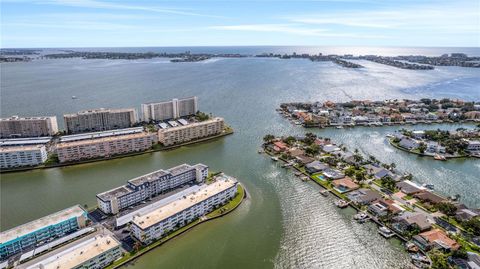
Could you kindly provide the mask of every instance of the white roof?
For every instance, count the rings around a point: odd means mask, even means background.
[[[31,233],[48,226],[60,223],[74,217],[79,217],[86,213],[79,205],[77,205],[63,210],[41,218],[0,233],[0,244],[8,242],[12,240]]]
[[[186,209],[230,188],[236,185],[237,182],[233,177],[223,176],[222,179],[208,185],[203,186],[200,190],[187,196],[183,197],[174,201],[147,214],[136,217],[134,217],[132,223],[142,229],[145,229],[162,221]]]
[[[136,127],[132,128],[129,128],[113,130],[108,131],[96,132],[87,133],[72,135],[61,136],[59,140],[61,141],[59,142],[67,142],[83,140],[99,138],[121,135],[132,134],[143,132],[143,127]]]

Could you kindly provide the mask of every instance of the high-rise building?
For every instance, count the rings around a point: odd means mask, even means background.
[[[148,122],[152,120],[159,121],[178,118],[195,114],[198,110],[198,104],[197,97],[195,96],[187,98],[179,99],[173,99],[170,101],[165,101],[154,103],[146,103],[141,105],[142,114],[143,120]]]
[[[23,117],[13,116],[9,118],[0,118],[0,138],[25,137],[31,137],[50,136],[58,133],[58,129],[57,120],[55,116],[36,117]]]
[[[90,132],[101,131],[132,127],[137,121],[136,112],[134,108],[120,109],[106,109],[102,108],[100,109],[82,111],[77,113],[64,115],[64,122],[67,133],[73,133]]]
[[[197,164],[193,166],[187,164],[183,164],[166,170],[162,169],[133,179],[129,180],[127,184],[97,195],[97,202],[99,209],[108,214],[115,214],[123,209],[136,204],[162,193],[173,189],[184,184],[191,182],[199,183],[204,182],[208,175],[208,166],[201,164]]]
[[[223,118],[216,117],[212,119],[200,122],[190,123],[186,125],[161,129],[158,132],[158,141],[164,145],[167,146],[190,141],[192,140],[219,134],[224,130],[224,122]]]
[[[2,260],[12,255],[32,249],[48,242],[53,239],[61,237],[78,230],[86,226],[87,212],[78,205],[71,207],[63,210],[8,230],[0,233],[0,257]]]

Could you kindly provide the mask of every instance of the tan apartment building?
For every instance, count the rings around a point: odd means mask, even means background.
[[[55,116],[35,117],[25,117],[14,116],[7,118],[0,118],[0,138],[25,137],[30,137],[51,136],[58,133],[57,119]]]
[[[137,121],[136,112],[134,108],[120,109],[107,109],[101,108],[99,109],[82,111],[77,113],[64,115],[64,122],[67,133],[71,134],[75,133],[90,132],[101,131],[132,127]]]
[[[158,132],[158,136],[159,142],[166,146],[185,142],[201,138],[219,134],[223,131],[224,127],[224,119],[219,117],[215,117],[215,118],[208,120],[200,122],[192,123],[186,125],[168,128],[166,129],[160,129]]]
[[[95,158],[103,158],[127,153],[144,151],[152,147],[158,140],[156,133],[149,133],[143,132],[132,134],[104,137],[100,138],[66,142],[60,142],[55,147],[55,151],[58,156],[59,161],[63,163]]]

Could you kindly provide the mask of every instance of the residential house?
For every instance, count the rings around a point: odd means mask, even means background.
[[[382,197],[378,192],[368,189],[359,189],[351,192],[347,195],[350,200],[357,204],[361,205],[365,205],[369,204],[374,201],[382,198]]]
[[[435,229],[433,230],[427,231],[413,237],[413,241],[417,246],[423,250],[427,251],[433,248],[440,249],[446,251],[458,250],[460,246],[459,243],[449,237],[446,233],[439,229]]]
[[[312,174],[320,172],[330,167],[324,163],[323,163],[319,161],[314,161],[307,164],[306,164],[305,168],[308,173]]]
[[[335,179],[339,179],[345,177],[345,175],[338,170],[333,169],[329,168],[325,169],[324,168],[323,175],[329,179],[333,180]]]
[[[417,227],[421,232],[429,230],[432,226],[428,220],[427,215],[423,213],[411,212],[405,212],[402,214],[394,218],[392,226],[395,230],[403,234]]]
[[[348,177],[343,177],[345,178],[337,179],[332,181],[332,184],[337,191],[341,193],[343,193],[358,189],[359,187],[359,185],[355,183],[354,183],[352,179]]]

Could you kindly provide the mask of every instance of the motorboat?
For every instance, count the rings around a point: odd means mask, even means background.
[[[383,237],[388,238],[389,238],[395,235],[395,233],[391,231],[391,230],[384,226],[383,226],[381,227],[380,227],[378,231]]]

